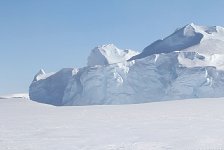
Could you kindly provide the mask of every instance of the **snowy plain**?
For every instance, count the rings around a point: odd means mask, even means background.
[[[27,99],[19,98],[13,98],[9,99],[0,99],[0,150],[220,150],[224,149],[224,108],[224,98],[202,99],[193,99],[174,101],[166,101],[142,104],[86,106],[67,106],[59,107],[38,103]]]

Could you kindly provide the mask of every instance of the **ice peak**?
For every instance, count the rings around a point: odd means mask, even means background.
[[[190,28],[195,29],[199,27],[199,26],[192,22],[193,23],[190,23],[184,26],[183,28],[185,29]]]
[[[184,27],[188,26],[192,26],[190,27],[197,28],[201,26],[195,24],[195,22],[194,24],[193,22],[188,24]]]
[[[41,77],[45,75],[46,74],[44,70],[42,69],[40,69],[36,75],[34,77],[33,81],[37,81],[41,79]]]
[[[41,68],[37,74],[38,75],[42,74],[46,74],[44,70],[42,69]]]
[[[196,25],[192,22],[188,25],[194,26]]]
[[[120,51],[119,50],[114,44],[107,44],[103,45],[100,45],[94,48],[92,51],[97,52],[97,51],[101,53],[101,54],[105,56],[106,55],[111,55],[111,53],[116,52]]]
[[[115,45],[111,43],[112,44],[106,44],[97,46],[97,48],[102,48],[106,49],[111,48],[117,48]]]
[[[184,27],[177,31],[178,32],[183,32],[183,35],[187,37],[191,36],[195,36],[197,32],[198,33],[199,33],[203,35],[207,33],[205,31],[210,27],[200,26],[193,23],[191,23],[184,26]]]
[[[193,23],[191,23],[183,27],[184,31],[184,32],[186,36],[189,32],[193,33],[191,32],[199,33],[203,34],[203,35],[208,37],[209,36],[212,34],[222,34],[224,32],[224,28],[220,26],[203,26],[197,25]]]
[[[88,58],[88,66],[102,65],[106,65],[120,62],[125,61],[138,54],[139,53],[132,50],[125,49],[125,50],[117,48],[114,44],[105,44],[107,45],[103,45],[95,47],[91,52],[89,57]]]

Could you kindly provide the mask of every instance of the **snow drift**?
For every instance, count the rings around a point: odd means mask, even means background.
[[[112,45],[106,45],[94,49],[91,53],[88,59],[88,66],[80,69],[71,69],[67,72],[62,71],[48,76],[44,75],[38,80],[34,80],[30,87],[30,97],[32,100],[55,105],[79,105],[112,104],[119,104],[142,103],[146,102],[168,100],[192,98],[217,97],[224,96],[223,89],[224,91],[224,28],[217,26],[212,27],[198,26],[194,24],[190,24],[177,30],[165,39],[157,41],[145,48],[142,53],[138,54],[132,51],[121,50]]]

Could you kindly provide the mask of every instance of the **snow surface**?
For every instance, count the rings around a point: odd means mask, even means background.
[[[159,102],[145,104],[125,105],[81,106],[76,106],[58,107],[37,103],[29,100],[21,99],[14,99],[0,100],[0,149],[3,150],[219,150],[224,149],[224,132],[223,128],[224,124],[224,98],[217,98],[215,99],[199,99]]]
[[[210,27],[202,26],[198,26],[194,24],[189,24],[182,28],[177,30],[172,34],[163,40],[154,43],[145,48],[141,54],[134,56],[135,60],[126,61],[126,56],[122,62],[120,58],[123,55],[117,55],[120,51],[113,45],[107,45],[93,50],[89,58],[89,66],[77,69],[72,75],[72,68],[68,74],[60,71],[55,74],[60,74],[59,78],[53,75],[46,78],[41,78],[41,80],[32,82],[29,93],[32,100],[55,105],[89,105],[112,104],[128,104],[180,99],[195,98],[199,98],[224,97],[224,28],[217,26]],[[114,60],[120,60],[117,64]],[[61,79],[64,75],[66,79]]]

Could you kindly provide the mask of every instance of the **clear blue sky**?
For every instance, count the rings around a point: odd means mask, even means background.
[[[102,44],[113,43],[120,48],[129,48],[141,51],[145,47],[155,40],[166,36],[173,32],[176,28],[192,22],[201,25],[217,25],[224,26],[224,21],[223,17],[224,11],[224,0],[0,0],[0,66],[1,70],[0,75],[0,94],[19,92],[27,92],[29,84],[32,80],[34,75],[40,68],[44,68],[47,72],[56,71],[64,67],[80,67],[85,66],[88,55],[91,49],[96,46]]]

